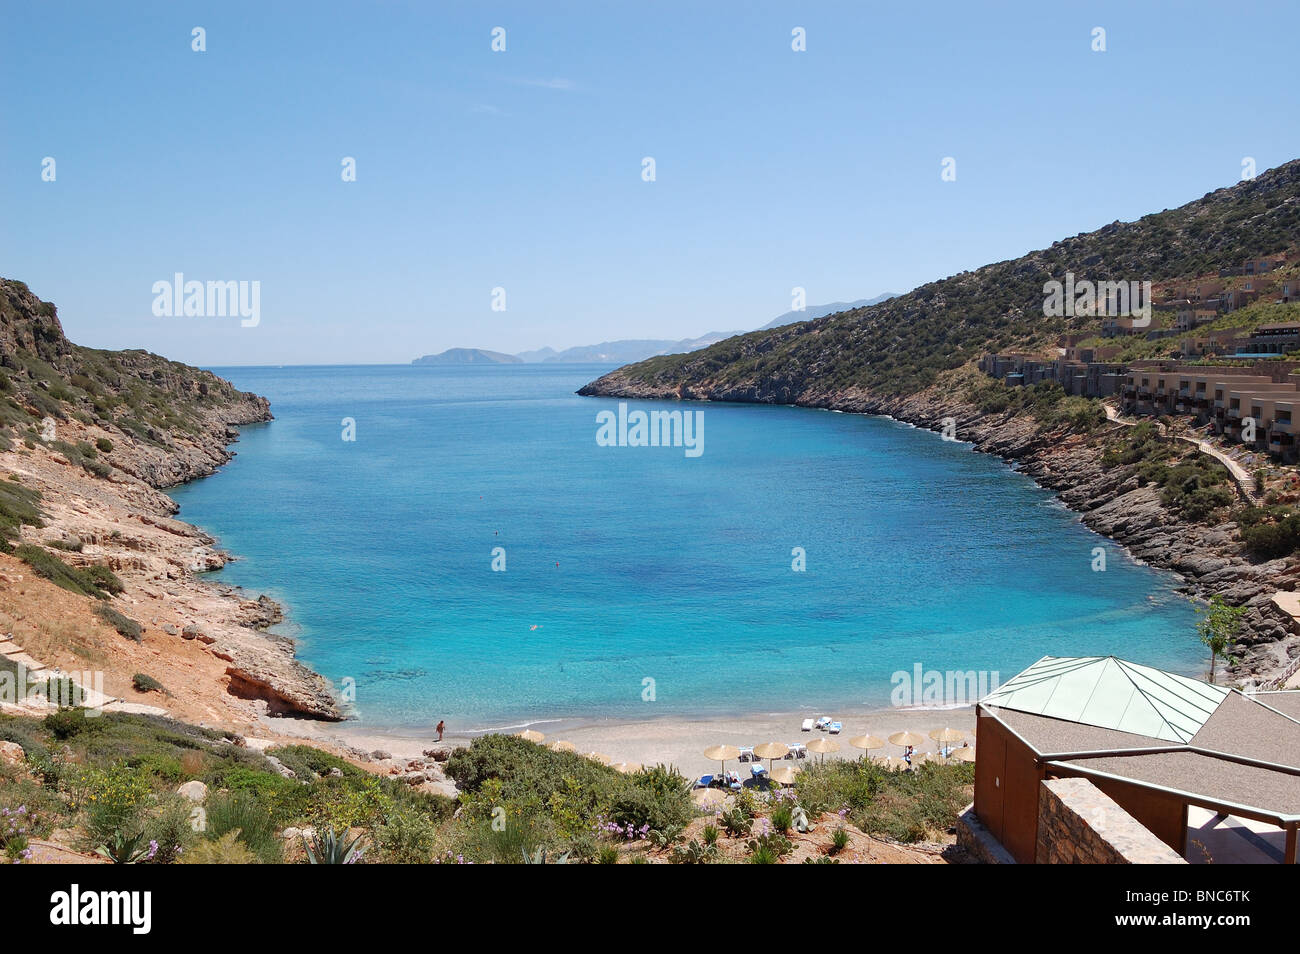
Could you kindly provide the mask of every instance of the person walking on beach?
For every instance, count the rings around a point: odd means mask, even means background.
[[[443,735],[445,727],[444,721],[440,720],[436,727],[436,731],[438,735],[437,741],[440,742],[443,740]]]

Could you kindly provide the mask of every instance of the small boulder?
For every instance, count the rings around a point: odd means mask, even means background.
[[[182,796],[195,803],[203,803],[206,799],[208,792],[208,788],[203,782],[196,780],[191,780],[180,785],[177,790],[177,794]]]
[[[378,749],[371,752],[370,755],[373,759],[380,761],[384,761],[392,759],[392,753]]]
[[[0,744],[0,761],[11,764],[22,765],[25,763],[25,753],[23,748],[17,743],[9,741],[2,741]]]
[[[200,627],[193,625],[188,625],[183,628],[181,635],[185,640],[193,640],[197,638],[201,638],[206,635]]]
[[[265,757],[275,771],[283,777],[289,779],[296,779],[296,773],[290,769],[274,756],[266,755]]]

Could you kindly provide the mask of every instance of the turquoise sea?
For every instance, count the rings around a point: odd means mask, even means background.
[[[184,519],[209,530],[239,559],[214,576],[283,601],[302,660],[339,685],[354,685],[359,720],[374,728],[423,727],[442,719],[461,727],[488,728],[539,719],[788,711],[888,704],[894,671],[997,671],[1004,680],[1042,655],[1113,654],[1190,674],[1202,669],[1193,613],[1171,575],[1134,564],[1120,549],[1087,530],[1053,496],[997,459],[891,420],[781,407],[630,402],[634,408],[703,411],[704,451],[692,458],[679,447],[598,447],[596,415],[619,404],[573,393],[606,369],[590,366],[528,365],[455,368],[414,366],[215,368],[237,386],[269,397],[276,421],[244,428],[236,459],[213,476],[172,491]],[[806,571],[791,569],[796,546],[806,552]],[[1106,550],[1106,571],[1092,570],[1097,546]],[[491,569],[496,547],[505,549],[505,572]],[[344,441],[344,418],[355,420],[355,441]]]

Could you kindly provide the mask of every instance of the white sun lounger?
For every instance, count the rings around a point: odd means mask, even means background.
[[[832,721],[830,717],[821,717],[816,720],[815,726],[819,729],[824,729],[828,728]]]
[[[842,723],[837,721],[830,723],[829,730],[830,734],[839,734],[842,730]]]
[[[790,750],[786,757],[795,759],[802,758],[806,758],[807,750],[805,745],[798,742],[788,744]]]
[[[753,761],[754,756],[753,751],[753,747],[739,747],[739,752],[738,761],[745,762]]]
[[[809,732],[813,729],[815,719],[810,718],[803,720],[800,731]]]

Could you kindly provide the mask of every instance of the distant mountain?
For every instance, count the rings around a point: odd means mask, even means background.
[[[806,307],[803,311],[789,311],[757,330],[763,331],[773,329],[790,323],[813,320],[833,314],[858,308],[879,304],[897,296],[897,293],[885,293],[874,298],[857,300],[852,302],[834,302],[829,304]]]
[[[549,363],[629,363],[660,355],[686,353],[711,345],[741,332],[718,333],[714,332],[697,338],[677,340],[645,339],[624,339],[604,342],[593,345],[572,347],[558,352],[550,348],[545,348],[538,351],[520,353],[517,357],[525,361],[539,361]]]
[[[452,348],[438,354],[423,356],[412,361],[413,365],[455,365],[478,364],[510,364],[523,363],[521,358],[513,355],[479,349],[461,348]]]
[[[660,339],[621,339],[559,350],[549,347],[509,355],[480,349],[454,348],[436,355],[428,355],[415,360],[413,364],[453,365],[495,363],[518,363],[629,364],[660,356],[690,353],[746,332],[727,332],[711,332],[697,338],[676,340]],[[836,313],[883,302],[896,296],[890,293],[871,299],[811,306],[800,312],[788,312],[758,330],[766,330],[797,321],[808,321]]]

